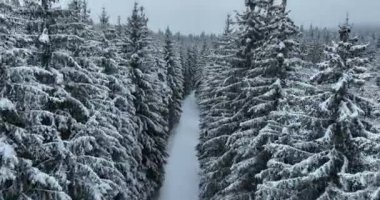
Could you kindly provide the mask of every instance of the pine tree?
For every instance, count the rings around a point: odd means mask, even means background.
[[[143,159],[140,146],[137,140],[139,134],[135,108],[133,103],[134,99],[132,95],[133,85],[130,78],[128,60],[117,55],[120,39],[116,37],[112,27],[103,30],[100,35],[84,24],[85,29],[81,30],[81,35],[88,43],[81,45],[80,55],[76,58],[83,68],[88,70],[87,74],[91,76],[92,81],[91,86],[85,83],[79,84],[87,93],[88,98],[87,103],[91,104],[91,117],[89,120],[87,130],[94,135],[102,148],[96,151],[97,156],[94,156],[95,161],[93,161],[95,170],[104,169],[100,174],[111,186],[111,190],[104,190],[107,194],[106,198],[139,199],[143,198],[146,192],[141,192],[142,182],[139,175],[143,172],[139,168]],[[102,159],[108,163],[101,163],[105,168],[99,168],[97,161]],[[81,90],[76,94],[84,96]],[[133,185],[127,183],[134,183]]]
[[[236,52],[237,47],[235,43],[236,39],[233,31],[231,18],[228,15],[225,28],[223,35],[217,43],[214,52],[210,55],[210,59],[208,63],[205,67],[204,75],[205,79],[199,89],[199,101],[201,112],[201,130],[200,143],[197,148],[202,171],[201,176],[201,198],[206,199],[210,198],[211,194],[218,190],[218,187],[225,177],[229,170],[229,166],[225,160],[230,158],[221,156],[228,151],[226,144],[229,134],[232,132],[230,120],[233,115],[233,109],[230,103],[237,97],[233,90],[232,79],[233,64],[235,60]]]
[[[57,160],[64,158],[64,161],[50,161],[45,164],[55,163],[61,167],[52,167],[64,171],[61,173],[55,172],[59,179],[62,190],[74,199],[83,198],[97,199],[121,196],[128,198],[136,198],[142,194],[134,188],[126,185],[127,181],[132,182],[136,181],[138,163],[136,154],[138,150],[130,147],[133,142],[129,138],[137,137],[131,130],[137,129],[127,117],[122,121],[118,121],[116,116],[122,115],[114,107],[113,102],[108,96],[108,90],[105,85],[110,77],[106,77],[102,74],[98,64],[107,64],[98,61],[106,54],[99,49],[99,36],[88,26],[88,22],[84,21],[82,17],[83,4],[79,1],[72,1],[69,5],[70,10],[66,11],[62,15],[58,13],[55,18],[41,16],[43,30],[38,39],[40,49],[35,59],[46,71],[39,70],[36,76],[38,81],[55,89],[47,92],[52,96],[47,98],[47,102],[41,101],[36,102],[38,106],[43,106],[35,111],[34,102],[23,102],[32,109],[32,119],[30,129],[51,127],[52,134],[55,130],[59,136],[55,136],[58,144],[60,140],[64,141],[62,147],[66,148],[62,156],[56,156]],[[43,4],[45,9],[46,13],[54,12],[57,14],[58,10],[50,10],[50,4]],[[46,171],[52,169],[50,165],[41,165],[40,169]],[[43,149],[46,147],[38,147],[32,144],[31,148]],[[123,107],[128,108],[128,104],[124,103]],[[124,116],[135,116],[129,113]],[[120,97],[117,102],[122,104]],[[118,87],[125,88],[126,84]],[[39,117],[44,121],[38,122]],[[34,80],[33,76],[28,79]],[[45,112],[40,112],[41,108]]]
[[[231,168],[234,161],[234,149],[228,144],[232,133],[239,131],[240,122],[249,117],[245,113],[248,109],[250,100],[243,88],[248,85],[246,77],[249,70],[252,66],[252,59],[254,56],[254,50],[262,44],[265,35],[262,28],[265,24],[265,10],[268,4],[266,1],[261,4],[257,1],[246,1],[247,10],[243,14],[239,15],[237,23],[239,26],[237,33],[237,47],[236,59],[231,64],[231,71],[230,69],[223,88],[224,92],[228,93],[226,103],[231,108],[230,113],[226,113],[225,119],[220,120],[216,123],[211,125],[212,128],[208,134],[208,140],[212,141],[214,138],[220,141],[223,151],[215,153],[216,158],[209,169],[203,172],[209,180],[204,181],[201,195],[202,199],[215,199],[232,198],[232,193],[243,195],[242,190],[233,192],[228,196],[226,189],[230,183],[227,182],[228,176],[232,173]],[[201,148],[208,148],[205,145]],[[244,148],[242,143],[241,149]],[[240,196],[235,197],[240,199]]]
[[[195,75],[197,68],[199,59],[198,58],[198,51],[196,46],[192,46],[194,47],[188,47],[186,54],[187,54],[185,68],[183,69],[184,71],[184,90],[185,96],[190,94],[195,88],[196,82]]]
[[[208,57],[210,53],[210,50],[207,43],[205,39],[204,40],[201,49],[197,58],[197,62],[195,66],[194,67],[194,88],[196,91],[197,93],[199,87],[204,79],[204,73],[206,64],[208,61]],[[203,37],[205,37],[204,35]]]
[[[154,87],[154,77],[157,77],[156,61],[149,52],[151,48],[149,42],[149,31],[147,27],[147,20],[143,8],[139,8],[136,2],[132,14],[128,19],[128,23],[126,28],[128,40],[124,52],[129,60],[129,65],[131,69],[132,84],[134,84],[134,90],[131,92],[134,97],[134,105],[138,122],[139,132],[138,140],[142,148],[142,152],[143,158],[141,162],[142,176],[140,182],[144,185],[140,190],[146,194],[142,199],[147,199],[151,197],[153,193],[159,188],[163,178],[163,166],[166,156],[166,143],[168,135],[167,121],[160,115],[162,111],[162,97]]]
[[[25,63],[24,56],[30,53],[26,48],[29,47],[28,38],[25,34],[23,38],[16,38],[15,33],[24,27],[20,25],[25,23],[27,19],[21,16],[22,10],[18,1],[0,1],[0,11],[2,14],[0,18],[1,23],[0,28],[0,36],[1,40],[0,45],[0,70],[1,75],[0,92],[0,156],[0,185],[1,190],[0,195],[0,199],[7,199],[16,198],[21,196],[30,197],[34,195],[35,191],[28,192],[23,191],[22,187],[28,187],[27,181],[34,181],[37,185],[47,179],[43,178],[51,178],[52,182],[57,180],[33,167],[31,160],[23,154],[28,151],[26,148],[16,147],[19,145],[30,145],[26,139],[29,135],[29,141],[38,141],[38,136],[30,134],[25,129],[24,121],[18,110],[19,108],[13,103],[18,99],[13,99],[7,94],[7,90],[12,87],[11,77],[10,74],[17,65]],[[37,173],[41,177],[41,181],[37,181],[36,177]],[[41,188],[49,188],[45,185],[41,185]],[[59,188],[49,187],[53,190]]]
[[[372,102],[352,92],[354,87],[363,83],[366,71],[365,66],[368,60],[362,56],[366,45],[356,45],[357,40],[349,37],[349,27],[346,23],[340,30],[340,42],[326,48],[326,56],[327,60],[319,64],[321,71],[311,78],[320,85],[319,92],[312,97],[316,106],[306,106],[302,109],[309,117],[309,121],[301,121],[300,126],[288,127],[278,143],[267,147],[274,155],[268,169],[259,176],[265,180],[257,192],[257,197],[272,199],[377,199],[379,194],[377,177],[379,167],[377,159],[373,159],[377,148],[375,143],[379,140],[378,131],[374,126],[373,121]]]
[[[68,103],[62,108],[58,106],[56,102],[52,102],[51,109],[55,110],[63,109],[71,115],[74,130],[62,130],[62,138],[69,141],[68,145],[72,154],[68,162],[70,171],[68,171],[67,177],[71,183],[67,185],[67,191],[70,196],[74,198],[112,198],[120,193],[127,192],[124,177],[117,166],[118,163],[123,163],[130,152],[120,144],[121,136],[113,126],[116,122],[115,117],[111,114],[117,115],[104,108],[111,107],[112,109],[111,101],[106,99],[108,92],[104,84],[107,80],[100,72],[96,59],[101,58],[103,53],[99,48],[96,40],[99,36],[92,30],[88,22],[83,19],[83,2],[74,0],[69,5],[69,9],[70,15],[59,19],[61,23],[53,24],[54,27],[59,27],[50,32],[51,43],[54,51],[50,65],[56,67],[63,74],[62,85],[64,85],[65,98]],[[71,41],[62,45],[62,41]],[[62,25],[66,29],[59,29]]]
[[[313,25],[314,24],[310,24],[309,31],[309,36],[312,41],[316,40],[315,39],[315,29]]]
[[[108,28],[110,24],[109,23],[109,17],[106,11],[105,7],[103,7],[102,10],[102,12],[99,18],[101,29],[103,29],[103,30]]]
[[[116,29],[117,31],[117,33],[120,37],[123,33],[123,27],[121,21],[121,16],[118,16],[117,20]]]
[[[351,29],[347,20],[345,24],[339,28],[340,42],[334,44],[326,49],[328,60],[320,64],[322,71],[312,78],[323,86],[331,87],[331,90],[324,92],[325,95],[320,105],[321,112],[325,119],[327,115],[328,122],[325,133],[319,140],[322,144],[326,145],[329,158],[327,163],[325,172],[330,174],[330,184],[325,187],[320,199],[336,198],[343,199],[376,199],[380,198],[378,189],[379,185],[376,179],[379,170],[378,159],[372,159],[377,151],[376,143],[380,139],[378,130],[370,119],[374,118],[372,110],[373,102],[354,93],[351,88],[360,86],[366,82],[366,76],[368,59],[363,56],[367,46],[357,44],[358,38],[350,38],[349,34]],[[325,174],[319,174],[322,178]]]
[[[164,56],[165,66],[167,70],[167,83],[171,90],[171,95],[169,101],[169,129],[172,130],[174,126],[178,123],[181,113],[181,102],[183,98],[183,80],[182,69],[178,59],[177,55],[175,55],[175,51],[173,43],[173,37],[171,32],[168,27],[165,34],[166,36],[165,41],[164,52]]]
[[[297,105],[297,103],[306,103],[300,97],[313,87],[302,83],[305,79],[302,68],[302,62],[299,58],[299,44],[294,39],[298,32],[297,28],[287,15],[286,9],[286,1],[279,2],[269,1],[246,1],[247,12],[240,16],[238,23],[240,24],[239,37],[240,47],[237,53],[237,60],[232,60],[232,67],[224,82],[227,86],[217,91],[228,91],[227,100],[214,98],[209,100],[231,106],[226,106],[231,115],[226,114],[218,118],[217,111],[226,112],[222,106],[217,107],[215,102],[211,110],[216,108],[216,113],[212,112],[203,119],[217,121],[213,123],[203,123],[212,128],[206,130],[201,139],[200,155],[202,171],[201,196],[204,199],[255,199],[257,188],[263,180],[260,174],[266,172],[267,164],[271,161],[272,153],[267,147],[274,144],[282,133],[282,127],[295,125],[293,119],[299,119],[299,105],[291,109],[290,105]],[[294,116],[288,115],[286,111],[294,111]]]
[[[42,1],[40,5],[34,2],[27,2],[22,8],[17,2],[17,12],[20,16],[9,21],[13,24],[12,34],[17,33],[20,37],[14,37],[15,45],[8,50],[2,61],[6,67],[6,73],[9,78],[5,90],[2,90],[2,119],[1,130],[7,135],[9,140],[5,142],[5,149],[9,154],[2,158],[8,159],[7,165],[13,163],[13,169],[18,175],[9,180],[6,185],[7,190],[1,193],[2,198],[9,199],[17,198],[24,199],[70,199],[65,191],[65,175],[67,167],[65,159],[70,154],[64,140],[60,136],[58,125],[67,119],[58,113],[50,112],[49,107],[50,102],[54,97],[54,90],[59,91],[60,87],[55,84],[59,81],[59,73],[48,65],[51,59],[50,39],[48,32],[51,1]]]
[[[323,31],[324,44],[329,44],[331,41],[331,36],[329,30],[326,28],[324,28]]]
[[[43,0],[41,2],[25,1],[23,5],[15,1],[11,3],[1,1],[0,30],[0,70],[1,76],[0,89],[0,187],[7,190],[0,190],[0,199],[150,199],[161,184],[165,159],[168,133],[169,93],[168,80],[174,80],[178,87],[173,86],[173,100],[180,104],[182,88],[181,76],[172,75],[181,71],[181,66],[175,60],[175,48],[168,43],[168,65],[166,66],[160,49],[151,44],[147,21],[142,9],[136,6],[125,31],[120,29],[119,34],[105,19],[103,29],[98,31],[93,27],[86,1],[80,0],[71,0],[67,9],[53,8],[54,0]]]
[[[228,73],[231,69],[231,64],[234,57],[236,53],[234,50],[234,42],[231,17],[228,15],[224,32],[220,39],[217,43],[215,49],[209,57],[209,61],[204,67],[204,77],[199,88],[201,109],[205,115],[201,117],[204,121],[201,126],[201,128],[206,130],[210,127],[207,126],[218,120],[210,119],[211,121],[206,119],[207,115],[212,115],[208,117],[213,117],[214,113],[210,113],[211,109],[215,108],[216,104],[221,103],[223,96],[221,95],[226,95],[225,91],[222,92],[220,88],[223,84],[225,79],[228,77]],[[214,115],[230,113],[227,110],[227,105],[222,106],[219,104],[218,110],[219,113],[215,113]]]
[[[90,14],[91,13],[89,7],[88,9],[88,4],[87,0],[83,0],[82,3],[82,12],[81,17],[82,15],[82,21],[88,24],[93,24]]]
[[[188,60],[189,56],[189,48],[186,48],[188,49],[182,51],[181,56],[182,67],[182,71],[184,78],[183,89],[184,87],[184,96],[186,96],[190,94],[191,90],[191,77],[189,68],[189,64]]]
[[[246,82],[246,86],[243,86],[244,96],[244,103],[241,110],[237,112],[242,112],[242,121],[240,122],[239,129],[230,136],[228,143],[233,153],[233,163],[231,169],[231,173],[228,177],[228,185],[224,191],[229,196],[233,196],[236,192],[235,198],[255,198],[256,187],[261,182],[255,176],[266,168],[271,155],[265,148],[268,145],[275,141],[281,132],[281,117],[276,115],[281,113],[284,109],[280,103],[289,99],[286,89],[288,87],[296,89],[297,83],[292,82],[289,72],[293,70],[299,61],[296,56],[299,54],[298,43],[293,39],[299,31],[294,24],[288,17],[285,11],[286,7],[286,1],[279,2],[269,1],[262,9],[265,11],[257,11],[265,14],[260,17],[264,17],[262,27],[264,38],[252,52],[252,56],[249,62],[250,66],[247,71]]]
[[[179,49],[179,55],[180,63],[182,70],[181,74],[183,75],[183,86],[182,84],[183,92],[183,97],[188,96],[191,91],[190,87],[191,85],[191,80],[189,68],[188,64],[188,54],[189,50],[185,45],[184,41],[181,41],[181,43]]]

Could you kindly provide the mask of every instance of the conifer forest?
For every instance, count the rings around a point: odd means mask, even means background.
[[[105,7],[91,10],[89,4],[96,0],[68,0],[64,4],[57,0],[0,0],[0,200],[380,200],[380,29],[352,23],[353,18],[349,14],[333,27],[326,28],[307,24],[297,24],[292,17],[287,0],[238,0],[243,9],[221,18],[226,24],[218,33],[187,34],[171,31],[169,23],[165,31],[154,31],[149,26],[149,8],[140,3],[125,8],[129,18],[119,17],[111,21],[111,13]]]

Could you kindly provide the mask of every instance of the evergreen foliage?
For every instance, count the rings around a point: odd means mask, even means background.
[[[201,168],[201,199],[274,199],[378,199],[378,185],[377,144],[379,131],[377,123],[377,103],[369,98],[362,97],[358,88],[367,82],[371,76],[366,69],[370,60],[365,57],[366,45],[357,45],[358,39],[349,37],[348,22],[340,28],[340,43],[334,43],[325,49],[327,60],[319,64],[320,72],[308,61],[317,62],[323,58],[310,59],[300,52],[305,44],[299,42],[299,30],[288,16],[286,9],[286,1],[266,1],[252,0],[246,2],[247,11],[238,16],[237,29],[234,40],[236,45],[231,51],[225,46],[217,46],[213,58],[206,63],[203,83],[200,89],[201,125],[202,130],[198,152]],[[320,30],[311,28],[311,38],[316,41],[321,41]],[[227,52],[235,52],[229,57],[223,57]],[[331,39],[326,32],[325,42]],[[222,58],[227,58],[227,62],[222,62]]]
[[[72,0],[66,8],[56,7],[55,1],[41,0],[43,1],[28,1],[22,4],[17,1],[1,2],[0,9],[5,13],[0,19],[6,23],[1,23],[1,58],[0,143],[0,199],[139,199],[151,199],[162,182],[168,136],[169,89],[175,95],[177,107],[182,98],[181,78],[176,76],[177,85],[170,88],[166,79],[161,81],[160,74],[168,74],[161,58],[164,54],[151,48],[149,38],[151,34],[147,27],[147,20],[142,9],[136,5],[127,25],[119,33],[108,21],[108,17],[104,9],[101,19],[101,30],[97,30],[92,24],[86,1]],[[171,120],[173,127],[180,117],[178,112]],[[171,54],[175,56],[175,49],[171,49]],[[179,64],[174,70],[181,71]]]
[[[380,134],[379,56],[378,51],[380,43],[377,35],[371,31],[353,29],[348,20],[339,27],[338,34],[329,29],[312,26],[307,30],[297,27],[290,18],[286,0],[245,0],[246,10],[234,16],[228,16],[223,34],[218,36],[211,34],[190,35],[174,34],[169,29],[155,33],[148,29],[148,19],[143,8],[136,3],[125,24],[120,16],[113,25],[105,8],[101,10],[98,23],[92,21],[87,0],[71,0],[66,7],[60,7],[57,0],[0,0],[0,200],[77,200],[154,200],[163,181],[169,136],[179,122],[182,100],[195,89],[200,111],[200,135],[197,149],[201,171],[200,200],[244,200],[248,199],[283,200],[328,200],[332,199],[363,200],[380,200],[379,150]]]

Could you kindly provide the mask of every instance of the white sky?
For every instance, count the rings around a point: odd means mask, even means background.
[[[210,33],[218,33],[222,31],[224,26],[225,16],[229,13],[233,13],[234,10],[242,10],[244,7],[244,0],[137,0],[140,4],[144,6],[149,17],[149,27],[154,30],[165,29],[169,24],[172,31],[179,31],[183,33],[199,33],[203,31]],[[334,27],[345,20],[346,12],[349,12],[353,23],[376,24],[380,25],[380,0],[288,0],[289,4],[288,9],[292,10],[291,15],[298,25],[304,24],[307,28],[312,22],[315,25],[323,27]],[[94,20],[98,21],[98,16],[101,11],[101,7],[105,6],[108,12],[111,16],[111,22],[116,22],[117,16],[120,15],[124,22],[131,11],[135,0],[88,0]],[[63,0],[64,2],[70,0]]]

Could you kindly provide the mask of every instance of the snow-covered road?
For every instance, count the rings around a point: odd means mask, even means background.
[[[199,111],[196,103],[196,99],[193,93],[185,99],[183,106],[183,113],[177,128],[175,130],[168,147],[170,157],[166,166],[166,172],[164,184],[160,192],[160,196],[159,200],[197,200],[199,192],[198,188],[199,180],[198,171],[199,173],[198,161],[196,155],[196,145],[198,144],[199,128]]]

